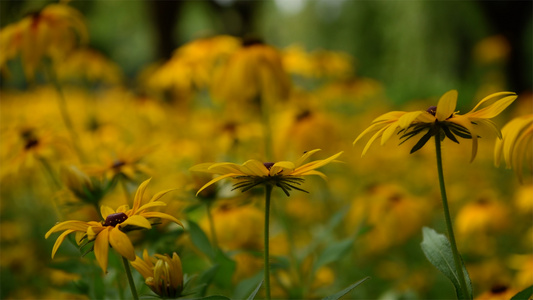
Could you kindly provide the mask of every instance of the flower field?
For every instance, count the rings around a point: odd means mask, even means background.
[[[533,288],[533,90],[514,83],[506,70],[517,53],[503,35],[491,34],[473,40],[467,59],[472,77],[449,77],[445,67],[441,78],[432,72],[411,78],[408,67],[392,64],[382,79],[368,67],[370,63],[353,52],[311,42],[282,42],[284,34],[238,35],[219,29],[202,33],[200,18],[182,17],[183,40],[166,58],[134,60],[143,48],[107,53],[114,41],[104,39],[94,11],[137,5],[142,1],[114,1],[91,4],[80,1],[41,2],[27,15],[23,4],[1,3],[9,22],[3,21],[0,33],[0,299],[456,299],[532,299]],[[372,7],[357,1],[337,1],[349,7]],[[382,18],[391,3],[378,1]],[[272,27],[275,22],[264,14],[261,20]],[[421,77],[428,81],[419,85],[420,94],[413,86]],[[281,1],[249,2],[266,6]],[[212,1],[184,1],[190,6]],[[296,33],[302,28],[288,26],[287,31]],[[140,26],[131,26],[131,40]]]

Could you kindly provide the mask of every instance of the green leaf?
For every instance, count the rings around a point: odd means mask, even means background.
[[[533,285],[526,288],[512,297],[511,300],[527,300],[532,299],[533,295]]]
[[[214,282],[219,286],[227,289],[231,288],[232,284],[232,276],[236,269],[236,262],[230,258],[223,252],[221,250],[217,250],[216,257],[215,255],[214,261],[219,267],[215,275]]]
[[[214,279],[217,272],[219,268],[219,265],[214,265],[199,276],[197,286],[199,287],[198,291],[200,295],[201,296],[205,296],[206,293],[209,286]]]
[[[262,280],[255,289],[250,295],[247,299],[248,300],[253,300],[258,292],[263,282]]]
[[[338,260],[350,249],[354,242],[354,238],[352,237],[336,242],[330,243],[320,254],[318,258],[315,262],[313,266],[313,274],[317,270],[322,266],[334,261]]]
[[[213,261],[215,257],[215,254],[212,246],[208,238],[204,232],[194,221],[188,220],[187,222],[190,236],[192,243],[201,251],[205,254]]]
[[[366,277],[361,280],[352,284],[346,288],[332,295],[326,297],[321,300],[335,300],[339,299],[345,295],[353,289],[371,277]]]
[[[233,296],[234,299],[246,299],[247,295],[249,295],[253,290],[264,278],[264,275],[262,270],[255,275],[239,282],[235,288]]]
[[[423,227],[423,240],[421,244],[421,247],[428,260],[452,282],[455,287],[458,300],[459,299],[472,299],[473,295],[471,282],[465,266],[461,258],[461,262],[467,286],[467,291],[462,291],[457,270],[456,270],[450,243],[446,237],[442,234],[437,233],[436,231],[427,227]]]

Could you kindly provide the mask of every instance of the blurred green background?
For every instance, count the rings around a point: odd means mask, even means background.
[[[453,88],[459,89],[466,98],[472,97],[475,89],[483,82],[481,69],[493,67],[480,64],[474,57],[474,47],[483,39],[492,36],[502,36],[509,47],[507,59],[498,66],[505,70],[507,89],[520,93],[532,90],[533,75],[532,46],[533,27],[532,18],[533,5],[531,1],[384,1],[316,0],[239,1],[233,0],[199,1],[69,1],[71,5],[79,9],[85,15],[90,33],[90,46],[101,51],[121,66],[129,78],[134,78],[147,64],[169,58],[174,49],[195,38],[219,34],[228,34],[238,36],[258,36],[280,49],[296,43],[309,50],[323,49],[344,51],[354,56],[357,76],[373,78],[383,82],[388,96],[396,102],[433,96]],[[54,1],[18,1],[1,1],[0,23],[2,27]]]

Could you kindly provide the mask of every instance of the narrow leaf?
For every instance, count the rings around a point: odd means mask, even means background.
[[[315,262],[313,266],[313,273],[321,267],[327,264],[340,259],[351,247],[353,244],[355,238],[351,237],[340,241],[329,244],[329,246],[324,249]]]
[[[248,300],[253,300],[258,292],[263,282],[264,281],[261,281],[256,288],[250,295],[247,299]]]
[[[455,287],[458,300],[459,299],[472,299],[473,297],[471,282],[464,264],[461,259],[463,271],[467,286],[467,291],[462,291],[459,279],[458,272],[455,267],[451,245],[447,238],[442,234],[437,233],[436,231],[427,227],[423,227],[423,240],[421,244],[421,247],[428,260],[452,282]]]
[[[357,282],[356,282],[344,289],[332,295],[326,297],[321,300],[335,300],[339,299],[345,295],[353,289],[371,277],[366,277],[361,280]]]
[[[423,147],[429,140],[432,136],[432,130],[429,130],[415,145],[411,150],[410,153],[411,154],[417,151]]]

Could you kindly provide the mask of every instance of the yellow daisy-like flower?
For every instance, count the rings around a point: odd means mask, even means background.
[[[524,165],[529,166],[529,170],[533,170],[533,152],[531,151],[533,142],[533,114],[530,114],[513,119],[503,127],[502,132],[503,139],[497,140],[495,146],[495,162],[496,166],[499,166],[502,158],[502,154],[507,168],[513,168],[519,178],[520,182],[522,182],[522,172]]]
[[[230,177],[237,180],[233,189],[240,189],[244,192],[260,184],[265,184],[280,187],[288,197],[291,189],[308,192],[296,186],[302,184],[304,180],[301,176],[310,175],[317,175],[325,179],[327,177],[322,173],[315,170],[333,161],[343,153],[342,151],[326,159],[314,161],[303,164],[311,155],[321,150],[319,149],[314,150],[305,152],[296,162],[282,161],[274,163],[270,162],[263,163],[257,160],[249,160],[241,165],[226,162],[220,163],[207,163],[198,165],[192,168],[193,171],[202,171],[222,175],[215,178],[203,186],[197,193],[197,194],[209,186],[225,178]]]
[[[374,133],[366,145],[362,153],[362,156],[366,153],[370,146],[376,139],[381,138],[381,145],[385,144],[395,133],[401,134],[402,143],[407,140],[419,134],[425,133],[410,151],[412,153],[422,148],[429,139],[433,136],[442,140],[447,137],[454,142],[459,143],[456,136],[468,139],[472,139],[472,151],[471,162],[477,154],[477,141],[479,129],[485,129],[495,133],[501,138],[501,133],[495,124],[490,119],[495,117],[499,114],[517,98],[517,94],[510,92],[500,92],[489,95],[483,99],[469,112],[463,115],[459,115],[456,111],[457,94],[457,90],[450,90],[441,97],[437,106],[431,106],[425,111],[403,112],[405,111],[393,111],[382,115],[374,120],[371,126],[364,131],[355,139],[354,144],[364,136],[370,133]],[[497,98],[501,98],[493,103],[482,108],[481,105]]]
[[[24,18],[18,22],[7,26],[0,31],[0,68],[4,68],[7,61],[19,55],[22,57],[25,75],[29,78],[33,78],[35,71],[43,57],[47,56],[56,60],[62,58],[66,52],[74,48],[77,42],[82,44],[86,43],[88,39],[88,31],[81,15],[79,11],[65,4],[50,4],[38,12],[32,14]]]
[[[183,274],[181,261],[178,255],[174,251],[172,258],[168,255],[155,254],[154,257],[149,257],[146,248],[143,252],[143,258],[138,257],[130,264],[145,278],[145,282],[153,292],[162,297],[174,299],[180,296],[183,289]]]
[[[167,219],[183,226],[181,222],[174,217],[170,215],[160,212],[148,211],[155,207],[167,206],[165,202],[159,201],[160,198],[173,189],[171,189],[160,192],[156,194],[145,204],[141,206],[142,198],[147,186],[151,179],[148,179],[140,185],[135,195],[133,206],[130,210],[127,205],[120,206],[116,211],[105,205],[101,205],[101,214],[104,220],[100,222],[94,221],[87,222],[74,220],[62,222],[55,225],[46,233],[45,238],[48,238],[52,233],[65,230],[57,239],[53,247],[52,254],[53,259],[57,250],[68,234],[76,232],[78,245],[80,245],[85,239],[89,242],[94,241],[94,249],[95,256],[102,270],[106,273],[108,262],[108,255],[109,245],[115,249],[120,255],[133,262],[136,258],[133,246],[127,235],[124,232],[143,228],[150,229],[152,224],[148,219],[153,218]]]

